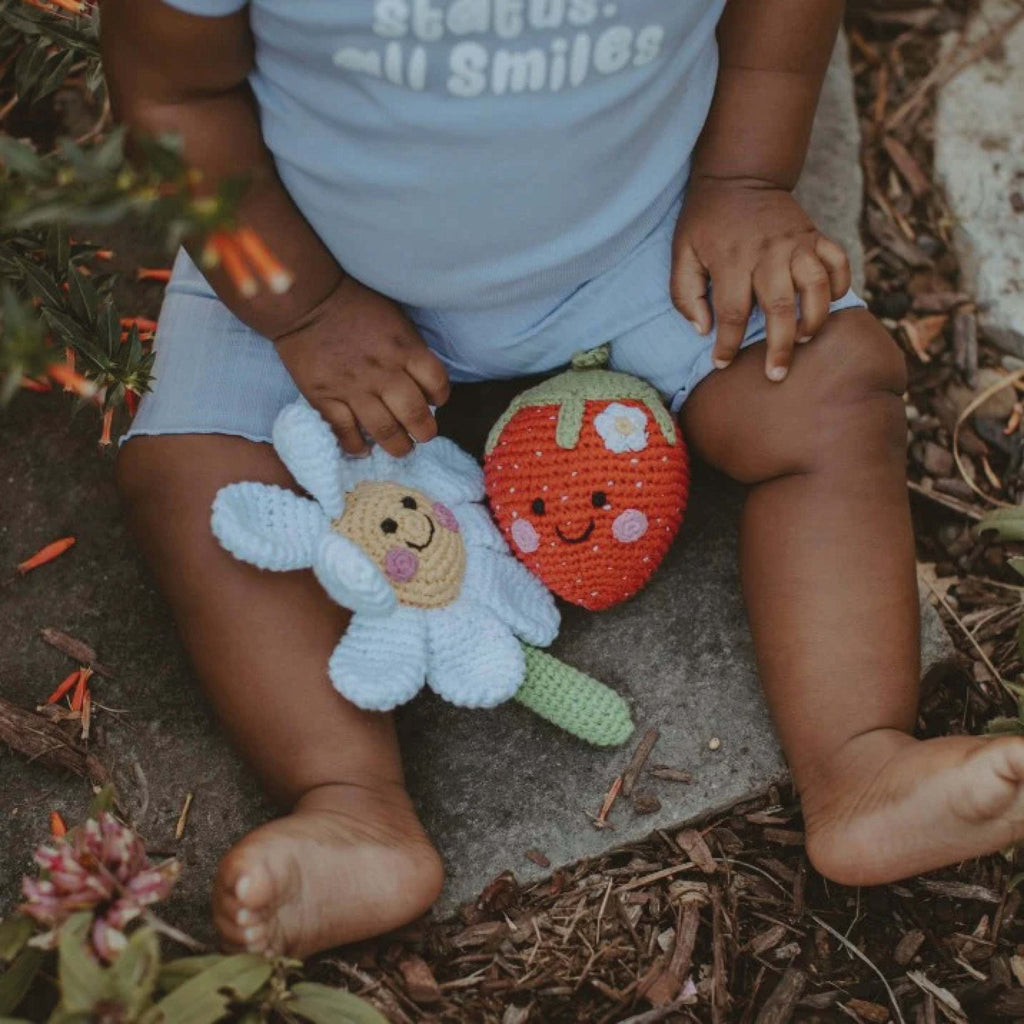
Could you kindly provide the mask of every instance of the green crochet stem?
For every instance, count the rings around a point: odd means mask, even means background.
[[[514,698],[539,716],[589,744],[600,747],[620,746],[628,740],[634,728],[626,701],[606,685],[537,648],[523,644],[526,660],[526,672],[524,682]]]
[[[518,395],[491,429],[485,447],[485,453],[490,454],[505,428],[518,412],[525,408],[552,405],[559,407],[555,442],[562,449],[573,450],[579,442],[587,400],[615,400],[632,399],[644,404],[651,413],[668,444],[676,444],[676,427],[657,391],[648,383],[630,375],[605,369],[608,357],[608,345],[580,352],[573,356],[571,369],[548,379]]]

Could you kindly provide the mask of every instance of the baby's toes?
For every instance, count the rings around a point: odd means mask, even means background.
[[[972,812],[965,815],[969,820],[984,821],[999,818],[1007,819],[1007,824],[1020,821],[1024,813],[1024,737],[1002,737],[985,742],[966,762],[960,779],[965,799],[969,804]]]

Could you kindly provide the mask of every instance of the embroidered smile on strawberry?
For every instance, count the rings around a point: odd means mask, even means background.
[[[603,369],[607,356],[604,348],[574,358],[573,368],[519,395],[491,431],[485,453],[485,479],[492,511],[517,557],[560,597],[591,610],[601,610],[627,599],[642,588],[664,557],[681,524],[689,487],[688,457],[680,431],[653,388],[634,377]]]

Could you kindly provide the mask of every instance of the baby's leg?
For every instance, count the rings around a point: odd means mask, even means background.
[[[764,345],[743,351],[731,368],[706,378],[684,407],[684,424],[694,450],[733,477],[753,486],[745,508],[741,547],[744,590],[761,678],[804,807],[809,858],[824,875],[847,884],[881,883],[996,850],[1024,836],[1024,738],[951,737],[922,742],[912,739],[918,696],[918,619],[913,542],[905,484],[904,364],[900,352],[873,318],[862,309],[835,313],[815,340],[798,350],[790,376],[780,385],[764,377]]]
[[[443,877],[440,860],[420,826],[404,789],[398,748],[390,717],[357,710],[332,689],[326,675],[327,660],[346,623],[347,614],[328,599],[310,573],[265,573],[235,560],[220,548],[210,532],[210,505],[217,490],[226,483],[248,479],[291,486],[290,477],[269,446],[217,434],[133,438],[124,448],[118,463],[119,483],[136,532],[174,612],[182,637],[222,723],[274,796],[291,809],[291,814],[258,829],[235,845],[221,862],[214,893],[214,920],[228,943],[258,951],[266,949],[300,955],[383,932],[421,915],[435,899]]]

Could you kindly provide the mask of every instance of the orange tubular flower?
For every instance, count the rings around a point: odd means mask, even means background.
[[[82,669],[76,669],[65,678],[47,699],[46,704],[54,704],[70,690],[76,685],[82,672]]]
[[[164,283],[169,282],[171,275],[171,270],[168,268],[140,268],[137,272],[137,281],[154,281]]]
[[[71,702],[71,708],[75,711],[81,711],[88,692],[88,681],[92,674],[91,669],[86,668],[80,672],[78,681],[75,686],[73,696]]]
[[[52,364],[47,369],[47,373],[53,380],[82,397],[88,399],[94,398],[99,390],[98,386],[67,366],[59,364]]]
[[[234,237],[246,258],[264,281],[273,294],[282,294],[288,291],[295,278],[272,253],[257,233],[250,228],[240,228],[235,233]]]
[[[109,446],[111,442],[112,423],[114,410],[112,406],[104,410],[102,421],[102,430],[99,442],[100,446],[105,447]]]
[[[121,318],[120,322],[121,328],[128,329],[135,325],[141,333],[154,333],[157,328],[157,321],[144,317],[138,316],[136,317],[127,317]]]
[[[239,293],[245,298],[252,298],[258,293],[259,283],[246,262],[242,249],[238,242],[225,232],[216,232],[211,236],[207,250],[207,255],[212,249],[214,265],[220,264]]]
[[[51,392],[52,388],[49,382],[39,380],[25,376],[23,376],[20,385],[23,389],[38,393],[46,393]]]
[[[18,573],[23,575],[54,560],[65,552],[76,543],[76,538],[71,535],[48,544],[28,559],[20,563],[17,567]]]
[[[51,810],[49,818],[51,835],[56,838],[60,838],[66,835],[67,828],[60,814],[55,810]]]

